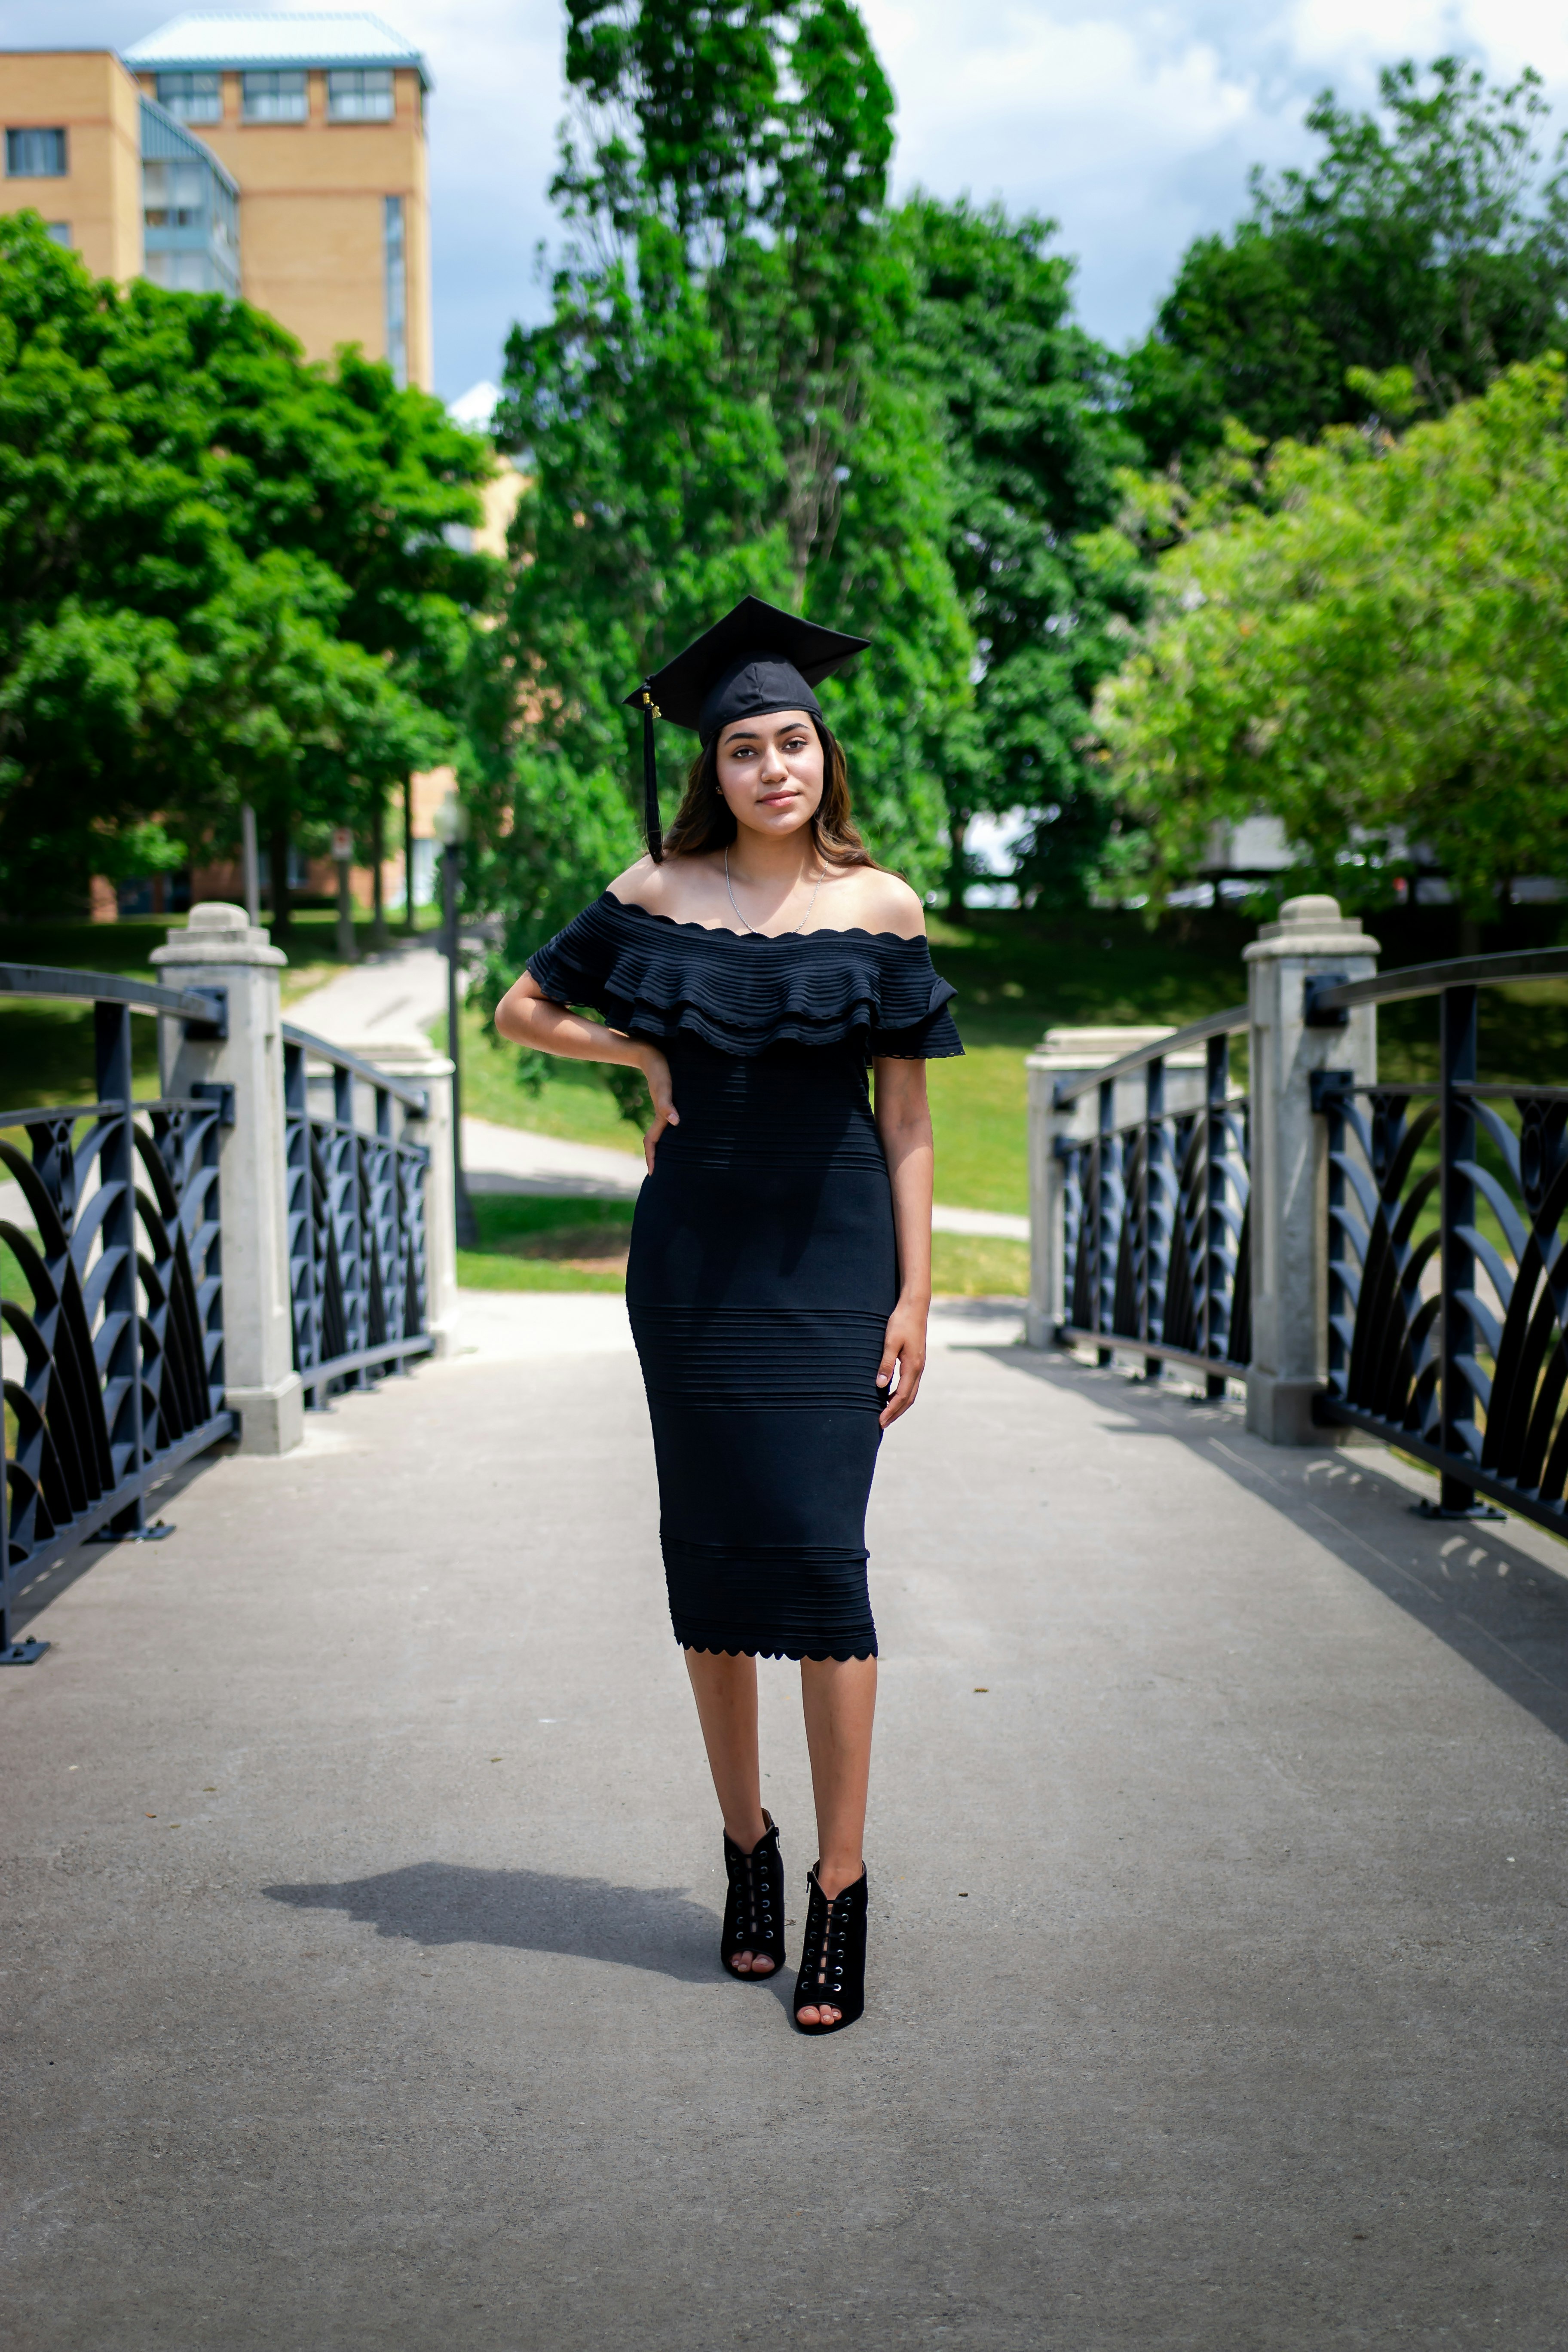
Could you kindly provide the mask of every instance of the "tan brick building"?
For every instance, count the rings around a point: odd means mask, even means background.
[[[124,59],[145,92],[197,136],[233,176],[239,188],[241,279],[244,296],[297,333],[310,356],[327,359],[339,342],[358,342],[372,355],[389,359],[400,379],[429,389],[433,383],[426,99],[430,81],[418,49],[374,15],[304,12],[269,15],[186,14],[132,46]]]
[[[16,52],[0,58],[0,98],[4,110],[4,178],[0,182],[0,212],[37,211],[59,242],[77,248],[93,274],[123,281],[143,270],[141,94],[132,76],[110,52]]]
[[[285,15],[183,15],[135,45],[121,60],[108,51],[14,51],[0,55],[4,154],[0,211],[36,210],[95,274],[124,281],[141,273],[177,290],[240,293],[298,335],[310,357],[327,360],[341,342],[390,362],[399,381],[433,387],[426,100],[430,81],[419,51],[376,16],[362,14],[292,13]]]

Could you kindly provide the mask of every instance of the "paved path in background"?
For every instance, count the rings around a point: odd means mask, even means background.
[[[426,1029],[447,1013],[447,961],[436,947],[415,940],[366,959],[295,1000],[287,1009],[287,1019],[331,1042],[343,1046],[366,1047],[380,1040],[403,1039],[427,1043]]]
[[[364,962],[294,1002],[288,1017],[331,1042],[372,1050],[378,1041],[423,1034],[446,1010],[446,966],[437,950],[411,945]],[[634,1198],[643,1176],[639,1156],[632,1147],[622,1152],[467,1117],[463,1121],[465,1165],[473,1190],[608,1198]],[[1028,1240],[1027,1217],[938,1205],[933,1213],[933,1228],[949,1234]]]
[[[890,1435],[872,1506],[873,1586],[885,1656],[870,1841],[873,1976],[864,2023],[821,2043],[793,2035],[779,1989],[726,1982],[714,1964],[722,1883],[711,1798],[663,1601],[647,1412],[609,1299],[480,1302],[468,1355],[342,1402],[291,1458],[221,1460],[165,1502],[171,1541],[92,1552],[58,1575],[34,1628],[55,1644],[39,1666],[4,1675],[5,2304],[7,2352],[725,2352],[738,2343],[1016,2352],[1331,2352],[1476,2345],[1552,2352],[1568,2337],[1563,2207],[1568,1609],[1543,1537],[1418,1521],[1384,1456],[1276,1453],[1247,1438],[1234,1415],[1010,1348],[939,1348],[918,1412]],[[815,1846],[793,1674],[763,1671],[767,1802],[782,1823],[793,1921]]]

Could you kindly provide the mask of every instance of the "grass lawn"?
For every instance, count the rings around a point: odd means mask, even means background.
[[[472,1201],[481,1240],[479,1249],[458,1252],[458,1279],[461,1286],[493,1290],[622,1291],[634,1203],[500,1194],[477,1194]],[[933,1237],[934,1287],[940,1296],[1018,1296],[1026,1290],[1028,1253],[1026,1244],[940,1234]]]
[[[94,1085],[91,1006],[73,1001],[0,998],[0,1108],[23,1109],[92,1100]],[[184,925],[184,917],[128,917],[109,925],[79,920],[0,924],[0,961],[89,971],[163,982],[167,976],[150,964],[150,955]],[[330,909],[300,909],[294,917],[289,965],[280,973],[284,1008],[342,968],[335,952],[336,917]],[[157,1092],[156,1018],[137,1013],[132,1020],[133,1071],[139,1093]],[[368,919],[356,924],[356,943],[362,955],[370,950],[373,927]],[[434,909],[419,909],[421,929],[434,921]]]

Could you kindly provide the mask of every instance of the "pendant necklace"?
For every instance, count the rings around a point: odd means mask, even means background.
[[[724,852],[724,869],[727,893],[732,908],[746,931],[751,935],[767,938],[779,938],[801,935],[809,922],[824,877],[820,871],[805,915],[801,922],[785,932],[778,934],[764,934],[749,923],[735,901],[730,875],[728,845]]]

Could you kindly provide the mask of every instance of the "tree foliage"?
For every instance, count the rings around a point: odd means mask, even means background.
[[[522,456],[529,478],[514,536],[521,559],[508,625],[491,647],[498,709],[513,713],[501,754],[472,787],[481,817],[484,888],[514,914],[505,952],[515,967],[568,898],[591,895],[627,842],[626,785],[637,771],[635,726],[621,698],[746,591],[877,639],[850,678],[825,688],[825,709],[850,748],[857,810],[879,855],[926,883],[938,858],[942,737],[968,699],[972,640],[947,562],[947,478],[928,392],[906,365],[917,286],[889,230],[884,197],[893,100],[863,26],[848,0],[721,6],[698,0],[570,0],[566,76],[581,102],[565,135],[555,192],[575,237],[554,276],[552,318],[510,338],[499,431]],[[551,806],[601,807],[574,865],[542,851],[534,815]],[[660,730],[663,788],[677,793],[691,740]]]
[[[1116,476],[1142,453],[1114,407],[1111,358],[1072,318],[1070,260],[1048,249],[1055,224],[921,194],[901,208],[896,232],[917,284],[910,366],[923,374],[942,424],[950,502],[946,555],[978,648],[973,720],[953,725],[945,739],[951,899],[963,891],[964,832],[974,813],[1035,812],[1035,839],[1022,867],[1027,885],[1048,904],[1076,901],[1106,865],[1115,812],[1087,754],[1089,709],[1097,683],[1121,656],[1112,620],[1142,609],[1136,565],[1117,573],[1085,560],[1081,538],[1110,522],[1121,502]]]
[[[1306,118],[1324,146],[1314,166],[1270,180],[1254,171],[1252,215],[1227,236],[1201,237],[1189,247],[1150,338],[1129,357],[1129,417],[1156,467],[1217,448],[1227,415],[1266,441],[1310,438],[1330,425],[1365,419],[1368,395],[1347,382],[1348,372],[1409,368],[1417,404],[1436,414],[1482,392],[1500,368],[1536,356],[1563,339],[1568,294],[1568,194],[1562,141],[1547,151],[1540,77],[1528,71],[1510,87],[1489,86],[1481,71],[1444,57],[1425,75],[1409,60],[1382,73],[1380,113],[1352,113],[1326,90]]]
[[[446,526],[478,520],[475,488],[492,461],[426,394],[396,390],[387,369],[346,351],[332,371],[307,365],[284,331],[244,304],[94,280],[31,215],[0,219],[0,886],[11,898],[79,896],[89,870],[123,871],[138,855],[173,863],[178,841],[227,843],[243,797],[275,828],[354,819],[391,778],[441,754],[463,705],[476,613],[491,592],[494,566],[447,543]]]
[[[1331,427],[1314,447],[1286,441],[1258,472],[1256,448],[1235,445],[1232,486],[1184,520],[1189,534],[1160,559],[1158,614],[1145,644],[1102,695],[1101,721],[1121,785],[1147,811],[1168,871],[1192,870],[1210,824],[1271,810],[1300,849],[1302,871],[1350,898],[1386,897],[1391,871],[1408,870],[1418,847],[1439,862],[1478,911],[1511,875],[1568,873],[1568,381],[1557,354],[1509,370],[1481,395],[1404,436]]]

